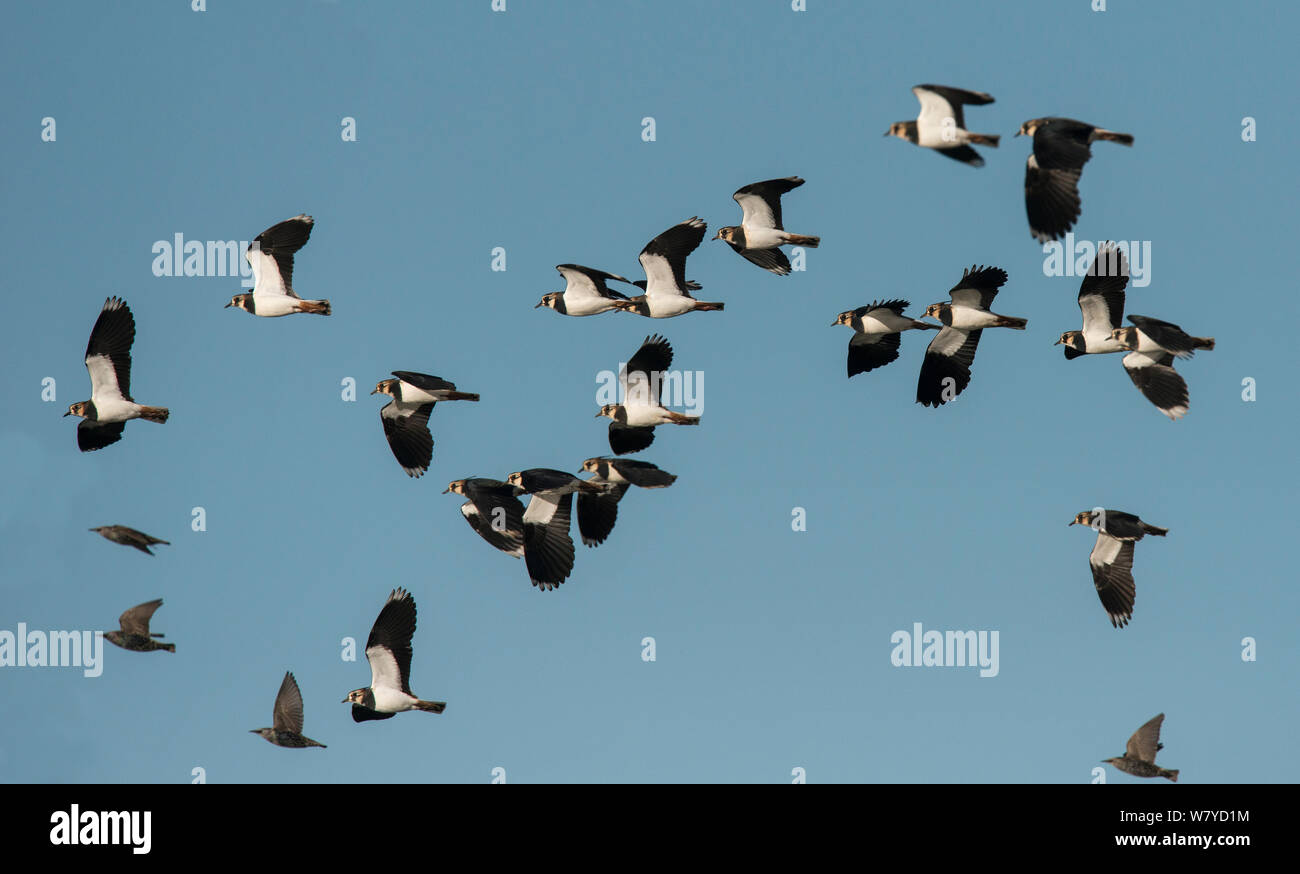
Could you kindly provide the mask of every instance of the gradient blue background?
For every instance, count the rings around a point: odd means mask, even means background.
[[[0,780],[185,782],[202,766],[209,782],[402,781],[537,781],[791,781],[939,781],[1082,782],[1151,715],[1167,713],[1160,762],[1191,782],[1297,780],[1296,636],[1294,351],[1283,327],[1295,321],[1294,9],[1267,3],[1052,3],[807,3],[567,2],[353,3],[212,1],[204,14],[183,4],[8,4],[3,14],[0,234],[7,257],[0,433],[0,628],[110,629],[125,607],[163,596],[153,627],[179,645],[176,655],[107,651],[102,678],[71,669],[0,668]],[[703,426],[663,430],[643,457],[680,476],[671,490],[629,493],[607,545],[579,551],[575,574],[555,593],[532,591],[523,564],[495,552],[465,526],[447,481],[540,466],[572,470],[607,449],[605,420],[594,421],[596,374],[625,360],[652,330],[671,339],[678,367],[705,373]],[[1133,149],[1101,143],[1083,176],[1079,238],[1152,241],[1152,284],[1130,289],[1128,310],[1171,320],[1219,345],[1178,366],[1191,387],[1190,415],[1171,424],[1135,391],[1115,356],[1066,362],[1052,341],[1079,324],[1076,278],[1047,278],[1023,213],[1024,119],[1063,114],[1136,135]],[[824,237],[802,273],[777,278],[706,241],[688,270],[727,311],[653,322],[619,314],[572,320],[532,306],[561,283],[553,265],[573,261],[640,278],[636,254],[654,234],[696,213],[714,230],[739,218],[730,192],[751,181],[796,174],[808,183],[786,198],[786,227]],[[905,297],[919,313],[977,261],[1009,270],[996,310],[1029,318],[1028,332],[987,331],[966,393],[937,412],[913,403],[926,334],[904,334],[900,361],[846,381],[847,329],[829,327],[838,312],[878,298]],[[223,308],[239,279],[153,277],[154,240],[243,240],[300,211],[317,219],[294,276],[300,294],[332,300],[334,316],[263,320]],[[173,409],[168,424],[131,423],[121,444],[81,455],[64,408],[90,394],[81,354],[105,296],[124,295],[136,315],[134,397]],[[340,660],[341,638],[364,639],[391,587],[410,587],[420,608],[411,687],[449,709],[356,726],[340,699],[370,678],[365,663]],[[484,400],[437,407],[431,472],[409,481],[389,453],[369,388],[395,368],[439,374]],[[1066,522],[1095,505],[1131,511],[1172,531],[1137,547],[1137,607],[1129,629],[1112,630],[1094,592],[1086,560],[1095,536]],[[967,111],[969,128],[1004,136],[978,171],[880,134],[915,113],[919,81],[990,91],[997,103]],[[891,667],[892,631],[925,628],[999,630],[1001,673]],[[329,750],[283,751],[246,732],[266,724],[284,670],[295,671],[306,701],[306,732]],[[172,540],[151,559],[85,531],[116,522]],[[40,141],[42,117],[57,118],[57,143]],[[507,248],[508,271],[489,270],[492,247]],[[1241,141],[1242,117],[1258,119],[1258,142]],[[1258,662],[1241,661],[1242,637],[1258,639]],[[342,117],[356,118],[358,142],[340,141]],[[57,404],[40,400],[42,378],[57,379]],[[642,117],[657,119],[657,142],[641,141]],[[642,637],[657,639],[657,662],[641,661]],[[207,532],[190,531],[194,506],[206,508]],[[1258,380],[1258,402],[1242,402],[1243,378]],[[807,509],[807,531],[791,531],[792,507]],[[356,378],[357,402],[340,400],[343,378]]]

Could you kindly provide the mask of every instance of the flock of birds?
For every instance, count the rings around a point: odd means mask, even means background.
[[[658,334],[648,337],[618,373],[623,402],[602,406],[596,416],[609,418],[608,439],[612,455],[589,458],[581,465],[589,480],[549,467],[516,471],[503,480],[476,478],[454,480],[444,492],[465,498],[460,511],[473,530],[495,549],[524,560],[532,584],[543,592],[561,585],[573,572],[575,552],[570,530],[575,498],[579,533],[587,547],[604,543],[615,526],[619,503],[630,488],[659,489],[671,486],[677,477],[646,461],[620,457],[651,446],[656,426],[699,424],[701,419],[667,409],[659,391],[674,359],[670,343]],[[921,364],[916,401],[937,409],[966,390],[983,329],[1027,329],[1027,319],[995,313],[990,307],[1009,276],[998,266],[974,266],[920,318],[905,316],[908,300],[882,300],[839,314],[834,323],[854,329],[848,348],[847,377],[870,372],[900,358],[900,335],[907,330],[935,330]],[[1189,336],[1176,324],[1134,314],[1122,325],[1129,268],[1123,249],[1110,243],[1101,246],[1077,294],[1083,327],[1059,335],[1066,359],[1126,351],[1122,365],[1141,394],[1173,421],[1188,410],[1187,385],[1172,364],[1199,349],[1214,349],[1214,339]],[[575,264],[558,265],[566,289],[546,294],[535,304],[575,318],[619,311],[657,319],[724,309],[724,303],[700,301],[691,294],[703,286],[686,278],[686,260],[706,238],[707,223],[693,215],[650,240],[638,255],[646,279],[634,282],[616,274]],[[1077,185],[1093,141],[1133,144],[1133,137],[1070,119],[1050,117],[1026,121],[1017,133],[1034,141],[1026,166],[1025,203],[1031,233],[1041,242],[1057,239],[1077,222],[1081,208]],[[82,452],[101,450],[121,439],[126,422],[138,418],[165,424],[170,410],[136,403],[129,392],[134,318],[123,299],[109,297],[97,318],[84,357],[92,385],[92,399],[72,404],[65,415],[78,415],[77,441]],[[372,682],[345,697],[357,722],[384,719],[408,710],[442,713],[446,703],[419,699],[408,684],[417,606],[408,590],[394,589],[372,627],[365,649]],[[313,232],[313,217],[300,214],[262,231],[244,253],[255,275],[253,291],[234,295],[227,305],[260,317],[332,313],[329,300],[304,300],[292,289],[294,258]],[[438,376],[396,370],[371,392],[392,398],[379,412],[383,431],[395,460],[409,477],[421,477],[431,464],[433,441],[427,422],[437,402],[480,400]],[[741,225],[720,228],[716,235],[747,261],[778,276],[792,273],[783,246],[818,247],[821,238],[784,230],[781,198],[805,183],[793,176],[748,184],[732,194],[742,211]],[[1113,626],[1124,627],[1131,619],[1136,594],[1132,571],[1134,544],[1148,534],[1164,537],[1168,531],[1116,509],[1079,512],[1070,524],[1086,524],[1098,533],[1089,561],[1098,596]],[[912,89],[922,106],[917,120],[894,123],[886,133],[975,167],[985,163],[971,145],[998,147],[999,136],[967,131],[962,107],[994,102],[988,93],[921,84]],[[303,703],[294,675],[286,673],[276,698],[272,727],[252,730],[275,745],[299,748],[323,745],[303,735]],[[130,651],[176,650],[149,629],[160,599],[129,608],[107,640]],[[1105,760],[1129,774],[1176,779],[1178,773],[1154,766],[1162,713],[1133,734],[1124,757]],[[111,541],[151,553],[149,547],[167,542],[116,524],[92,529]],[[630,297],[610,287],[611,281],[635,286],[642,294]]]

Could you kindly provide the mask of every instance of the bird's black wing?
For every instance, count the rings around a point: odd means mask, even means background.
[[[899,357],[901,337],[900,333],[882,334],[855,333],[848,343],[847,370],[849,378],[859,373],[864,373],[891,363]]]
[[[982,329],[965,332],[945,326],[936,335],[927,348],[919,376],[916,401],[926,406],[938,407],[960,394],[969,383],[971,375],[970,370],[981,335]]]
[[[416,626],[416,606],[413,598],[404,589],[398,588],[393,591],[373,625],[366,644],[367,656],[374,646],[388,650],[396,662],[400,678],[400,689],[410,695],[409,680],[410,666],[413,652],[411,642]]]
[[[77,429],[77,437],[79,449],[83,452],[94,451],[103,448],[119,441],[123,434],[126,422],[110,423],[100,423],[84,419],[79,422]]]
[[[408,476],[417,478],[426,472],[430,463],[434,443],[427,423],[435,404],[427,403],[413,409],[396,401],[391,401],[382,408],[380,412],[385,435],[394,456]]]
[[[609,427],[609,443],[611,450],[617,455],[629,454],[643,450],[649,447],[654,441],[654,426],[629,426],[621,424],[616,421],[611,421]]]

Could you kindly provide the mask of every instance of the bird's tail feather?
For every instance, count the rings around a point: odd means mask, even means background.
[[[931,329],[938,330],[943,326],[941,325],[924,322],[917,320],[913,320],[911,327],[915,329]]]
[[[1113,142],[1128,146],[1132,146],[1134,141],[1133,135],[1125,133],[1115,132],[1098,128],[1095,132],[1095,138],[1099,140],[1104,140]]]
[[[446,702],[429,701],[419,700],[414,705],[416,709],[439,714],[445,710]]]
[[[1173,782],[1177,782],[1178,774],[1179,776],[1180,770],[1178,769],[1171,769],[1173,770],[1166,769],[1163,775],[1169,779]]]
[[[1024,330],[1027,325],[1027,319],[1015,317],[1000,316],[996,326]]]
[[[1000,135],[969,133],[969,141],[974,144],[986,145],[992,147],[998,147],[1000,139]]]
[[[694,309],[701,311],[722,311],[724,308],[724,303],[720,302],[706,302],[700,301],[695,305]]]
[[[1169,529],[1156,526],[1143,522],[1142,524],[1144,532],[1157,536],[1166,536]]]
[[[1192,337],[1194,348],[1200,349],[1213,350],[1215,347],[1215,342],[1214,338],[1206,338]]]
[[[691,416],[674,412],[669,412],[670,421],[674,424],[683,425],[698,425],[701,420],[701,416]]]
[[[168,408],[163,407],[141,406],[140,417],[149,421],[160,423],[164,423],[168,420],[170,412]]]
[[[173,643],[165,643],[159,644],[159,648],[160,648],[168,652],[174,653],[176,650],[176,645]]]
[[[448,393],[446,399],[451,400],[480,401],[480,394],[454,391]]]
[[[820,245],[820,236],[813,236],[794,234],[788,234],[786,241],[788,244],[815,248]]]
[[[326,316],[331,315],[331,306],[329,300],[303,300],[300,304],[300,311],[307,313],[317,314]]]

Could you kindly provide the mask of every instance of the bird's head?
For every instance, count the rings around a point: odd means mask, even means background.
[[[553,292],[543,295],[540,301],[536,304],[534,308],[545,307],[555,309],[558,301],[561,298],[562,294],[558,292]]]
[[[1020,127],[1015,136],[1034,136],[1037,130],[1042,124],[1042,119],[1032,119],[1023,123]]]
[[[249,305],[252,296],[251,293],[241,293],[233,296],[230,301],[224,308],[234,307],[242,310],[249,311]]]
[[[943,305],[942,303],[936,303],[928,306],[923,315],[940,320],[940,315]]]
[[[365,702],[367,694],[370,690],[367,688],[352,690],[348,695],[341,703],[349,703],[362,706],[366,706]]]
[[[582,472],[587,472],[600,474],[604,465],[608,463],[607,459],[599,457],[593,457],[584,461],[582,465]]]
[[[522,481],[522,472],[513,472],[508,476],[507,481],[509,484],[519,488],[524,488]]]
[[[894,122],[883,136],[893,136],[901,138],[906,138],[905,132],[906,128],[906,122]]]
[[[70,405],[64,417],[72,415],[84,418],[88,418],[88,402],[78,402]]]
[[[250,733],[257,734],[264,738],[268,739],[274,734],[274,729],[270,728],[260,728],[258,729],[250,730]]]
[[[1138,345],[1137,328],[1131,327],[1124,327],[1114,329],[1111,336],[1122,348],[1132,350],[1136,349]]]
[[[1060,337],[1053,345],[1064,345],[1082,351],[1083,343],[1083,336],[1082,331],[1069,331],[1062,333]]]
[[[607,417],[613,419],[617,419],[619,415],[624,409],[622,405],[616,404],[608,404],[601,407],[595,417]]]
[[[850,325],[854,315],[854,311],[846,311],[839,314],[836,319],[832,324],[832,326],[845,325]]]
[[[397,381],[396,379],[386,379],[378,382],[371,394],[380,393],[396,397],[395,392]]]
[[[713,240],[721,239],[729,243],[734,242],[735,234],[737,228],[734,226],[728,226],[724,227],[721,227],[717,232]]]
[[[1093,523],[1094,515],[1093,511],[1082,511],[1077,514],[1075,518],[1071,521],[1067,527],[1078,524],[1092,527]]]
[[[465,493],[466,480],[462,479],[460,480],[449,482],[448,488],[444,490],[443,494],[452,493],[459,495],[464,495]]]

